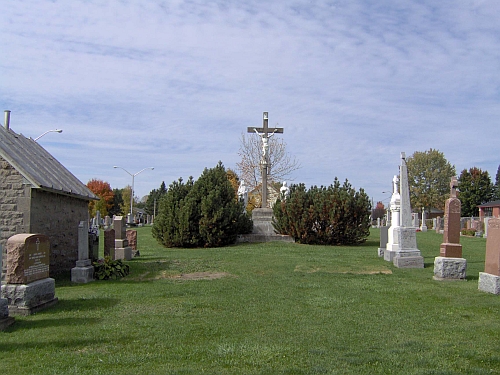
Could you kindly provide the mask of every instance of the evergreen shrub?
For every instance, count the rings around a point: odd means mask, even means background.
[[[342,187],[336,177],[334,184],[327,187],[320,187],[314,186],[307,190],[304,184],[292,185],[290,189],[290,193],[286,200],[278,200],[273,208],[274,214],[273,226],[281,234],[285,234],[294,237],[295,241],[305,244],[340,245],[353,245],[365,242],[369,235],[371,206],[369,198],[362,188],[357,192],[346,179]]]
[[[220,161],[215,168],[206,169],[195,183],[192,177],[184,184],[182,178],[171,184],[167,192],[161,200],[159,206],[159,213],[156,218],[152,230],[153,237],[166,247],[214,247],[225,246],[236,242],[237,234],[242,233],[249,233],[252,229],[252,223],[248,216],[243,212],[243,205],[238,200],[235,192],[228,178],[224,167]]]

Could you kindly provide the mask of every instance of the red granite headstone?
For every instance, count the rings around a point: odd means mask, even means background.
[[[496,276],[500,276],[500,218],[491,218],[488,222],[488,233],[486,245],[485,266],[485,271],[483,272]]]
[[[47,236],[40,234],[18,234],[9,238],[7,242],[7,263],[6,282],[9,284],[26,284],[49,277],[50,253],[50,244]]]
[[[456,196],[457,179],[453,177],[451,183],[451,189],[450,198],[446,201],[445,206],[444,227],[443,242],[440,247],[440,256],[445,257],[462,258],[462,245],[460,245],[460,228],[461,206],[461,202]]]

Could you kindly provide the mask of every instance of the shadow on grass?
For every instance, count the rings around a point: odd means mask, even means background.
[[[84,339],[79,338],[79,339],[56,340],[54,341],[37,341],[14,343],[0,343],[0,352],[5,353],[14,353],[25,350],[37,349],[41,347],[46,348],[61,349],[76,348],[80,348],[95,345],[97,340],[93,339]],[[105,344],[109,344],[112,342],[109,340],[105,340],[99,339],[99,345]],[[132,340],[132,337],[126,336],[118,338],[124,341],[128,340]]]
[[[102,319],[90,318],[49,318],[51,319],[29,320],[22,320],[18,319],[9,329],[9,332],[15,332],[24,330],[39,329],[55,327],[80,326],[86,326],[91,324],[95,324],[99,323]],[[0,346],[0,352],[4,351],[1,344]],[[27,345],[23,345],[24,348]],[[10,349],[11,344],[9,344]]]
[[[48,312],[52,313],[58,311],[62,311],[66,312],[71,311],[87,311],[101,309],[106,309],[111,308],[117,305],[120,301],[119,299],[111,298],[79,298],[77,299],[59,299],[58,303],[52,308],[48,310],[42,311],[36,314],[43,314],[44,312]]]

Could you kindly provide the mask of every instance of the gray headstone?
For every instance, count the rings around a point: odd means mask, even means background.
[[[89,230],[87,221],[80,221],[78,229],[78,260],[80,261],[89,259],[88,252],[88,234]]]

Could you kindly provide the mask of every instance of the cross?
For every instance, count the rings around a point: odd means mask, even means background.
[[[452,178],[451,176],[450,189],[450,198],[456,198],[457,196],[457,192],[458,182],[456,177],[454,175]]]
[[[248,127],[247,130],[248,133],[257,133],[261,138],[263,145],[263,157],[261,163],[262,185],[262,197],[261,208],[266,208],[267,204],[267,183],[268,167],[269,159],[267,151],[268,145],[268,138],[276,133],[282,134],[285,130],[282,128],[277,128],[269,129],[268,124],[268,112],[263,112],[263,126],[259,128],[255,127]],[[271,135],[268,134],[272,131]]]

